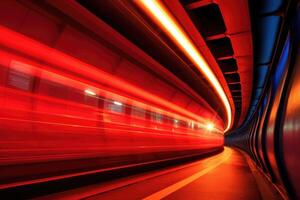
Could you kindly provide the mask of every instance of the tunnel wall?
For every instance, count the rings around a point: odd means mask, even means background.
[[[299,62],[300,56],[299,52],[300,46],[299,34],[300,22],[300,13],[298,7],[297,14],[291,20],[288,26],[288,31],[283,40],[284,44],[280,50],[280,56],[277,63],[271,72],[265,89],[264,96],[261,101],[257,110],[253,116],[251,122],[227,136],[225,140],[227,145],[240,148],[247,152],[266,175],[276,186],[283,196],[293,199],[300,199],[300,179],[298,170],[300,167],[299,155],[300,151],[299,112],[299,83],[300,77],[299,68],[300,70]]]

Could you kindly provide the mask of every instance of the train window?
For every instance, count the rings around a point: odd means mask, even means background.
[[[97,97],[96,93],[91,93],[93,92],[87,93],[89,92],[86,92],[90,90],[85,90],[84,94],[85,94],[84,100],[85,104],[92,106],[96,106],[97,107],[98,105],[98,101],[99,103],[98,99],[98,95]]]
[[[124,109],[125,110],[123,105],[124,104],[118,101],[110,100],[106,100],[104,104],[104,108],[107,110],[114,112],[120,113],[124,113]]]
[[[174,127],[178,127],[180,122],[178,119],[173,119],[173,123]]]
[[[11,69],[9,72],[8,81],[8,85],[14,88],[20,89],[23,90],[28,91],[32,90],[33,81],[33,77],[27,74],[23,73],[22,72]]]
[[[141,118],[145,118],[146,113],[144,109],[133,106],[132,105],[131,114],[132,116]]]
[[[39,93],[49,96],[50,96],[63,99],[68,99],[69,88],[65,86],[55,82],[50,81],[45,79],[41,79],[39,86]]]
[[[92,95],[86,92],[87,91],[82,92],[84,91],[78,89],[65,86],[68,92],[67,91],[68,96],[68,100],[91,106],[96,106],[97,108],[99,100],[98,102],[99,97],[95,93]]]
[[[4,67],[1,65],[0,66],[0,85],[4,85],[4,84],[6,81],[6,77],[8,73],[7,74],[8,69],[7,71],[8,68]]]
[[[82,92],[83,91],[73,88],[69,88],[68,91],[68,100],[73,101],[79,103],[83,103],[86,101],[84,100],[85,96]]]
[[[162,123],[163,119],[163,117],[160,113],[156,113],[154,112],[152,113],[151,114],[151,119],[154,121],[159,122],[157,123]]]
[[[195,125],[193,121],[191,121],[190,120],[189,125],[188,127],[191,129],[194,129],[195,127]]]
[[[204,127],[199,123],[197,125],[197,129],[200,130]]]
[[[174,124],[174,119],[168,116],[164,116],[166,123],[173,126]]]
[[[184,121],[180,120],[180,124],[179,122],[180,126],[184,127],[188,127],[188,125],[186,121]]]

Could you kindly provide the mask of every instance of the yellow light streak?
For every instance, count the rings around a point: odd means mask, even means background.
[[[195,46],[173,18],[172,18],[161,4],[161,3],[156,0],[135,0],[136,4],[146,11],[176,43],[181,47],[183,51],[193,62],[207,79],[216,91],[223,103],[225,107],[227,116],[227,125],[224,132],[228,131],[232,125],[232,112],[230,104],[228,99],[223,88],[217,78],[213,72],[210,68],[208,64],[200,53]]]

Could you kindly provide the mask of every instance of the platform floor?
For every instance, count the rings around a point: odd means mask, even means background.
[[[98,199],[105,199],[109,200],[120,199],[185,199],[203,199],[230,200],[237,199],[252,200],[267,199],[266,194],[262,194],[265,189],[261,189],[257,179],[253,174],[253,169],[251,169],[244,154],[235,149],[225,148],[223,152],[213,156],[192,162],[176,166],[127,177],[109,182],[96,184],[51,195],[42,197],[42,199],[82,199],[82,198],[91,200]]]

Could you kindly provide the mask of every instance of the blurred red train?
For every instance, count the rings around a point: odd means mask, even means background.
[[[216,115],[212,125],[207,116],[207,112],[200,116],[184,109],[177,105],[130,84],[101,70],[63,53],[40,43],[4,27],[0,27],[0,32],[3,37],[0,40],[0,152],[0,188],[7,188],[31,183],[40,182],[119,168],[203,154],[216,151],[222,149],[224,141],[222,131],[223,121],[212,111],[211,115]]]

